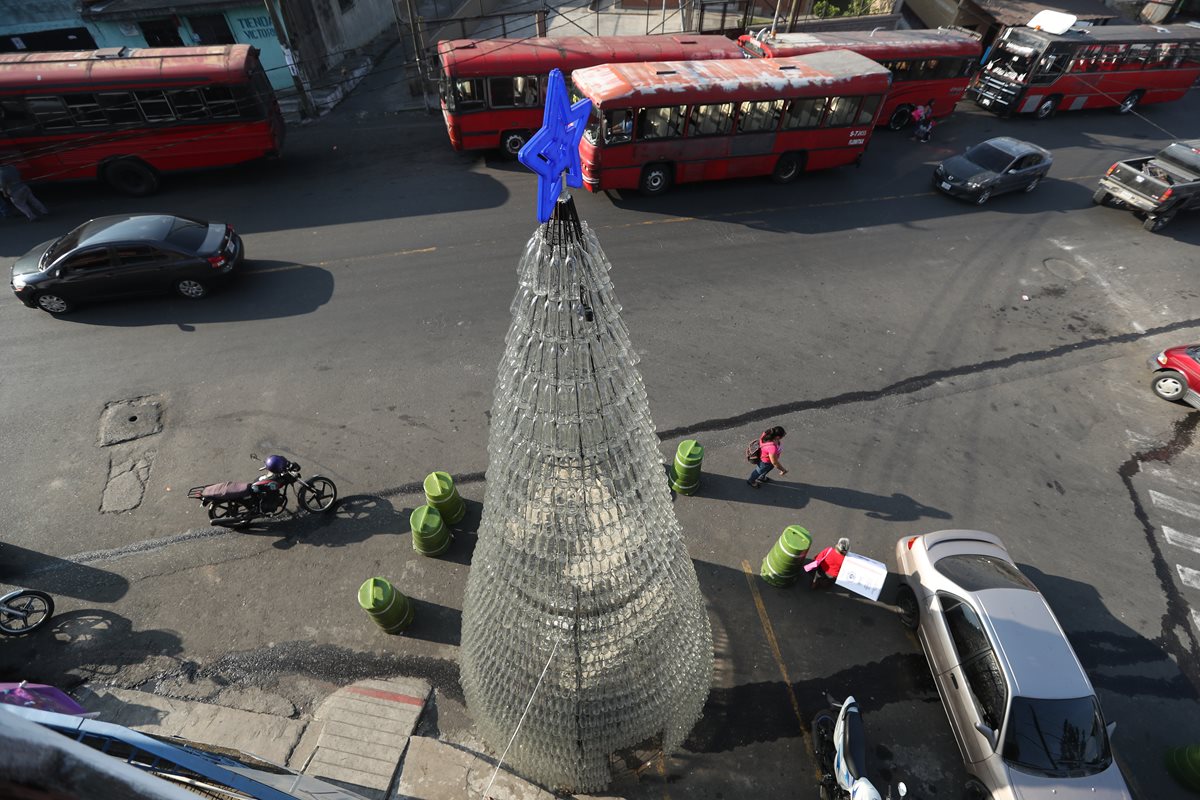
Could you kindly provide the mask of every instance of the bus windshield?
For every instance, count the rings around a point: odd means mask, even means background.
[[[989,71],[1020,81],[1026,79],[1045,46],[1044,41],[1017,28],[1010,28],[1006,37],[997,42],[992,56],[987,65]]]

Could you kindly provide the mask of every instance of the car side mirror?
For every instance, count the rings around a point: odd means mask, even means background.
[[[976,723],[975,727],[978,732],[986,738],[989,743],[990,747],[994,750],[997,744],[995,731],[983,723]]]
[[[1114,721],[1107,724],[1106,729],[1107,734],[1110,739],[1113,737],[1117,725],[1118,724]]]

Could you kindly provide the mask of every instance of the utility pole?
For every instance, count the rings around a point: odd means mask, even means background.
[[[280,15],[275,4],[277,0],[265,0],[265,5],[269,13],[288,69],[290,73],[299,96],[302,112],[307,118],[314,118],[316,114],[307,90],[300,75],[298,66]]]

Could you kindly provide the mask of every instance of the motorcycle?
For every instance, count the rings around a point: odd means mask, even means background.
[[[301,475],[301,465],[278,455],[270,455],[263,463],[264,474],[252,483],[226,482],[194,487],[189,490],[187,497],[200,500],[207,511],[210,520],[214,525],[237,528],[263,517],[274,517],[287,510],[289,489],[294,488],[299,506],[311,513],[329,512],[337,501],[337,487],[331,479],[319,475],[305,480]]]
[[[53,614],[54,604],[50,595],[36,590],[16,590],[0,597],[0,633],[10,636],[19,636],[28,634],[43,626]]]
[[[840,706],[831,697],[827,696],[830,707],[818,713],[813,720],[812,729],[815,754],[822,773],[818,789],[821,800],[880,800],[880,795],[875,787],[865,776],[865,732],[859,708],[853,696],[849,696]],[[898,797],[903,798],[907,793],[907,787],[902,781],[897,784]],[[892,790],[889,784],[887,798],[891,800]]]

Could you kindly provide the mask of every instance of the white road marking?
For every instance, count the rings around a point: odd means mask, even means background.
[[[1200,520],[1200,504],[1182,501],[1161,493],[1154,490],[1150,490],[1150,495],[1152,500],[1155,505],[1162,509],[1195,519]]]
[[[1200,589],[1200,571],[1186,567],[1177,564],[1176,566],[1182,581],[1186,586],[1195,589]]]
[[[1178,547],[1190,550],[1195,553],[1200,554],[1200,537],[1179,532],[1163,525],[1162,530],[1168,543]]]

